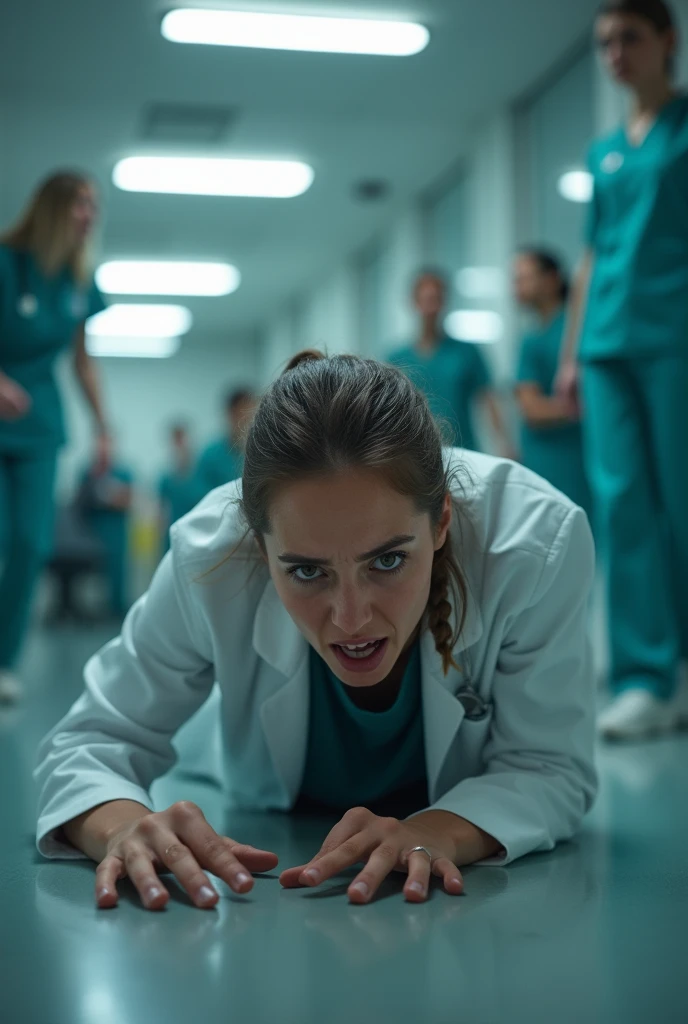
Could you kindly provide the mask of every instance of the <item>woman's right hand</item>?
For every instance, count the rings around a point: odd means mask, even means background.
[[[19,384],[4,374],[0,373],[0,420],[12,421],[20,419],[27,414],[32,404],[30,396]]]
[[[562,400],[566,402],[572,419],[576,419],[580,417],[579,367],[577,362],[567,360],[561,364],[555,380],[554,391]]]
[[[262,872],[273,869],[279,861],[275,854],[237,843],[232,839],[216,834],[198,806],[188,801],[174,803],[164,811],[147,814],[118,828],[108,838],[105,854],[96,871],[96,902],[101,909],[114,907],[118,903],[117,880],[128,876],[138,891],[145,909],[162,910],[169,900],[169,893],[158,877],[160,871],[171,871],[198,908],[212,909],[220,898],[204,871],[209,871],[223,880],[237,893],[246,894],[253,886],[252,872]]]

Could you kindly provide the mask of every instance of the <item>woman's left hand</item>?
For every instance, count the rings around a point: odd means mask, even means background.
[[[308,864],[284,870],[279,880],[284,887],[315,886],[361,861],[368,862],[348,888],[349,899],[354,903],[367,903],[391,871],[407,871],[408,877],[403,888],[404,897],[413,903],[426,900],[431,873],[442,879],[447,893],[457,896],[463,892],[463,877],[454,862],[457,857],[456,842],[436,825],[423,822],[423,814],[404,822],[390,817],[381,817],[364,808],[360,807],[348,811],[328,835],[319,852]],[[425,846],[432,855],[432,860],[422,851],[408,854],[416,846]]]
[[[105,473],[110,467],[112,463],[112,459],[113,445],[111,436],[105,432],[99,432],[96,439],[94,462],[97,473]]]

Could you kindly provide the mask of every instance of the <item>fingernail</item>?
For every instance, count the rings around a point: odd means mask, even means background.
[[[320,872],[312,868],[304,871],[304,876],[314,883],[320,882]]]
[[[147,896],[149,900],[154,900],[160,897],[162,893],[161,889],[157,887],[151,887],[148,891]]]
[[[369,893],[369,889],[366,883],[362,882],[357,882],[352,885],[352,889],[358,892],[365,897],[367,897]]]
[[[251,880],[251,876],[243,872],[236,875],[236,880],[238,884],[243,885],[247,884]]]
[[[108,896],[110,891],[106,888],[102,888],[98,890],[97,895],[97,899],[100,900]]]
[[[409,886],[409,891],[411,891],[422,895],[425,891],[424,886],[419,882],[412,882]]]
[[[209,902],[215,900],[216,894],[214,890],[208,886],[204,885],[199,891],[199,897],[202,902]]]

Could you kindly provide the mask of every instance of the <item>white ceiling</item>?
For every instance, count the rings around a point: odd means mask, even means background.
[[[366,243],[410,196],[429,186],[457,160],[470,127],[495,107],[525,92],[583,37],[590,23],[597,0],[358,0],[349,4],[241,1],[224,5],[244,9],[393,16],[421,21],[432,30],[430,46],[420,55],[404,59],[276,52],[170,44],[160,36],[160,17],[173,3],[137,0],[23,0],[4,6],[0,36],[0,150],[0,217],[3,223],[13,218],[37,179],[58,165],[86,167],[102,184],[106,217],[102,247],[102,257],[225,258],[239,266],[244,280],[238,292],[228,298],[189,300],[199,332],[210,339],[227,340],[260,324],[287,298],[308,288],[341,258]],[[303,159],[315,168],[315,185],[302,197],[288,201],[151,195],[118,192],[109,181],[117,159],[139,152],[181,152],[180,146],[143,144],[140,137],[144,108],[153,101],[238,107],[238,116],[222,143],[183,150],[218,155],[269,156]],[[378,205],[361,204],[351,196],[352,182],[368,177],[390,179],[393,196]]]

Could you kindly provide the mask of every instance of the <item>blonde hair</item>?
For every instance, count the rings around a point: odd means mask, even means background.
[[[86,175],[71,171],[61,171],[51,175],[39,185],[17,223],[0,237],[0,241],[12,248],[30,252],[48,276],[52,276],[68,266],[75,280],[80,284],[87,284],[90,274],[87,246],[85,242],[75,247],[70,244],[71,218],[72,207],[82,189],[92,187],[92,182]]]

